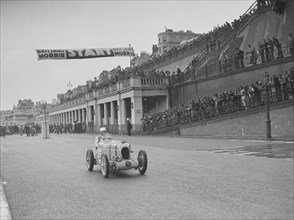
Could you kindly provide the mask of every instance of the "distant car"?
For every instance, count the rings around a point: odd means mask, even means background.
[[[132,155],[133,151],[131,149],[131,144],[125,141],[112,140],[111,138],[104,138],[98,143],[98,147],[96,147],[95,154],[92,149],[88,149],[86,153],[86,164],[89,171],[93,170],[94,165],[100,165],[103,176],[106,178],[110,175],[110,170],[117,172],[121,170],[138,169],[142,175],[147,171],[147,165],[148,161],[146,152],[144,150],[140,150],[136,158],[133,158]],[[98,148],[101,148],[102,153],[101,154],[101,160],[98,159]]]

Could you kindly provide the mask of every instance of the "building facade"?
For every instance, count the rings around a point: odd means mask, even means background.
[[[32,111],[34,108],[34,102],[30,99],[22,99],[24,100],[19,100],[17,106],[14,106],[13,108],[13,112],[16,113],[22,113]]]
[[[153,109],[155,112],[162,111],[168,108],[169,104],[167,85],[167,79],[163,78],[145,78],[135,77],[99,90],[94,90],[87,93],[83,96],[53,107],[48,110],[48,117],[50,124],[71,124],[82,123],[88,132],[97,132],[100,127],[106,127],[112,133],[126,134],[127,119],[129,119],[132,125],[132,132],[135,134],[139,134],[143,132],[142,123],[143,114],[149,114],[152,110],[144,108],[146,102],[148,102],[150,98],[158,100],[153,104]]]
[[[174,31],[171,29],[166,29],[165,32],[162,32],[158,34],[158,49],[157,54],[160,55],[168,51],[172,48],[176,46],[180,45],[181,42],[193,39],[193,38],[197,38],[200,34],[193,33],[192,31],[188,30],[186,32],[181,30],[179,31]]]
[[[44,101],[37,101],[34,105],[34,102],[30,99],[24,99],[19,101],[17,105],[13,107],[13,110],[1,111],[0,114],[0,126],[25,125],[23,124],[32,123],[38,123],[42,122],[38,119],[40,115],[43,115],[43,105]],[[51,108],[52,104],[50,103],[45,105],[47,108]]]

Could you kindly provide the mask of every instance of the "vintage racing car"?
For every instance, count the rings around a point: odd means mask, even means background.
[[[140,150],[138,154],[137,158],[133,159],[132,154],[133,152],[131,148],[131,144],[125,141],[112,140],[110,136],[109,138],[103,138],[98,144],[95,150],[95,155],[92,149],[88,149],[86,153],[86,164],[89,171],[93,170],[94,165],[100,165],[103,176],[106,178],[109,176],[110,170],[115,171],[125,170],[132,169],[138,169],[142,175],[147,171],[147,165],[148,161],[146,152],[144,150]],[[99,149],[101,153],[99,157]]]

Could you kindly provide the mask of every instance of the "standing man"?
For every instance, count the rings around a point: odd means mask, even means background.
[[[269,61],[275,60],[274,59],[274,44],[273,40],[271,40],[268,36],[268,40],[269,54]]]
[[[268,42],[264,39],[264,45],[263,43],[265,54],[265,59],[266,61],[270,61],[270,46]]]
[[[128,117],[127,119],[127,130],[128,136],[131,136],[131,133],[132,125]]]
[[[278,55],[277,58],[280,59],[278,58],[283,58],[283,53],[281,47],[281,45],[277,38],[273,37],[273,43],[276,47],[278,51]]]
[[[259,53],[261,57],[261,62],[264,63],[265,61],[265,55],[264,44],[262,44],[259,40]]]
[[[251,55],[251,61],[250,59],[251,64],[257,64],[258,55],[256,49],[250,44],[248,44],[249,52]]]
[[[289,32],[288,37],[288,48],[290,52],[291,57],[292,56],[294,56],[294,37],[292,33],[293,32]]]
[[[221,58],[221,63],[223,67],[223,71],[226,72],[228,71],[228,64],[227,66],[228,60],[228,56],[226,52],[224,51]]]

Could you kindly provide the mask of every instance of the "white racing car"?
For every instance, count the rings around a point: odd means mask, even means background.
[[[148,161],[146,152],[144,150],[140,150],[136,159],[132,158],[133,151],[131,149],[131,144],[125,141],[111,140],[111,138],[104,138],[98,143],[98,147],[96,147],[95,154],[92,149],[88,149],[86,155],[86,164],[89,171],[93,170],[94,165],[100,165],[103,176],[106,178],[109,176],[110,170],[118,172],[118,171],[123,170],[134,169],[138,169],[142,175],[147,171],[147,165]],[[99,147],[101,151],[99,158]]]

